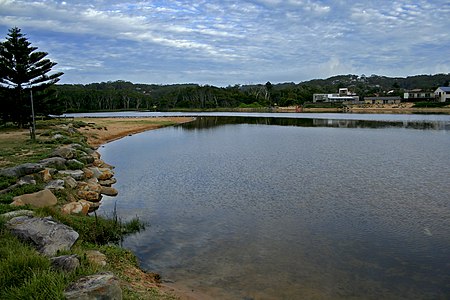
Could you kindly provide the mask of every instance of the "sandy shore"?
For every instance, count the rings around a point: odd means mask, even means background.
[[[81,133],[86,136],[90,145],[94,147],[98,147],[103,144],[130,135],[175,124],[179,124],[192,121],[194,119],[190,117],[159,117],[155,118],[78,118],[75,120],[84,122],[90,125],[80,128]]]

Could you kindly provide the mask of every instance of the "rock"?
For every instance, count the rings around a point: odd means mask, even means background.
[[[101,200],[101,196],[100,193],[92,191],[87,191],[81,190],[77,192],[77,196],[82,199],[92,202],[98,202]]]
[[[111,273],[101,273],[96,275],[86,276],[81,278],[77,281],[72,284],[65,290],[64,295],[67,300],[83,299],[86,300],[102,299],[121,300],[122,298],[122,291],[119,284],[119,280]]]
[[[101,156],[99,152],[95,151],[94,152],[90,154],[93,158],[94,156],[94,159],[100,159]]]
[[[40,162],[44,167],[49,168],[64,169],[65,167],[66,159],[61,157],[52,157],[41,160]]]
[[[88,168],[84,168],[83,171],[85,175],[85,178],[93,178],[94,176],[94,172]]]
[[[90,207],[90,205],[85,201],[82,202],[80,201],[76,202],[71,202],[66,204],[62,206],[61,211],[64,214],[78,214],[87,215],[89,211]]]
[[[115,178],[111,178],[107,180],[102,180],[98,181],[99,184],[103,186],[110,186],[116,183],[118,181]]]
[[[19,216],[32,216],[34,215],[34,211],[28,210],[15,210],[17,211],[13,211],[6,213],[5,213],[1,215],[0,216],[5,218],[7,219]]]
[[[56,134],[54,135],[53,135],[51,139],[54,140],[64,139],[64,136],[61,134]]]
[[[36,247],[38,251],[46,256],[51,257],[55,255],[59,251],[64,251],[69,250],[78,238],[79,234],[70,227],[55,221],[50,217],[43,218],[39,218],[24,216],[20,216],[11,219],[6,223],[6,227],[10,229],[11,233],[24,241],[29,242]]]
[[[66,165],[68,168],[73,170],[80,169],[84,168],[84,163],[81,162],[75,159],[70,159],[66,161]]]
[[[68,187],[73,189],[77,187],[78,183],[73,177],[69,176],[68,176],[64,178],[65,185]]]
[[[65,256],[60,256],[51,258],[51,263],[53,267],[53,268],[67,272],[71,272],[75,270],[80,266],[80,262],[78,256],[76,255],[63,255]]]
[[[26,163],[20,165],[9,168],[3,169],[0,170],[0,175],[1,175],[9,177],[16,177],[18,178],[23,176],[32,174],[37,173],[44,169],[43,165],[39,163]]]
[[[45,187],[45,189],[56,190],[60,190],[64,189],[65,183],[65,181],[61,179],[56,179],[58,180],[53,180],[48,183]]]
[[[67,145],[67,147],[77,150],[79,150],[83,151],[84,149],[85,148],[81,145],[77,143],[72,143],[74,144]]]
[[[50,190],[46,189],[43,190],[35,193],[30,194],[26,194],[19,196],[14,197],[12,202],[11,205],[16,206],[21,206],[29,204],[30,205],[34,207],[40,208],[43,207],[53,206],[57,204],[57,199]]]
[[[113,166],[106,163],[103,160],[99,159],[95,159],[93,163],[92,164],[96,167],[103,168],[114,169],[114,167]]]
[[[80,200],[77,202],[87,203],[89,205],[89,209],[88,213],[91,213],[97,210],[100,206],[100,202],[92,202],[85,200]]]
[[[106,266],[107,264],[107,259],[105,255],[99,251],[95,250],[86,251],[86,257],[89,262],[96,265],[101,266]]]
[[[100,193],[104,195],[111,196],[116,196],[118,195],[118,191],[114,188],[110,187],[102,187]]]
[[[77,154],[76,150],[70,147],[66,146],[65,147],[61,147],[54,150],[50,157],[60,157],[66,159],[71,159],[75,158]]]
[[[92,168],[88,168],[94,173],[94,177],[98,179],[99,180],[107,180],[113,177],[114,175],[113,171],[111,169],[107,168],[91,167]]]
[[[102,187],[97,181],[95,178],[93,178],[94,180],[91,179],[85,182],[79,182],[78,185],[78,190],[87,191],[91,191],[95,192],[100,193]]]
[[[39,175],[44,182],[48,182],[53,179],[52,175],[57,171],[54,169],[47,168],[39,172]]]
[[[85,164],[93,164],[94,160],[94,159],[95,158],[90,155],[84,155],[79,158],[79,160]]]
[[[57,172],[64,175],[66,175],[70,176],[76,180],[83,180],[84,178],[84,172],[81,170],[62,170]]]
[[[20,179],[17,184],[20,186],[27,185],[36,185],[36,181],[32,175],[27,175],[21,178]]]

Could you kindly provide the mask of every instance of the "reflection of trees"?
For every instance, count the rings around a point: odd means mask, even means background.
[[[195,121],[180,125],[181,128],[188,130],[208,129],[210,128],[232,124],[244,124],[267,125],[287,126],[310,127],[325,127],[348,128],[403,128],[427,130],[450,130],[450,125],[448,122],[436,121],[384,121],[362,120],[350,120],[328,119],[285,118],[267,117],[198,117]]]

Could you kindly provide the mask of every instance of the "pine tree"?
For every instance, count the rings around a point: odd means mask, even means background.
[[[3,113],[3,121],[12,121],[23,127],[30,119],[31,112],[30,105],[30,92],[43,94],[47,88],[59,81],[59,77],[64,73],[59,72],[49,75],[47,75],[56,64],[45,57],[49,53],[37,51],[37,47],[32,47],[31,44],[19,28],[15,27],[10,29],[6,40],[0,44],[0,82],[2,101],[1,105]],[[44,98],[37,97],[38,100],[44,101]],[[43,107],[37,103],[36,108]],[[48,113],[44,111],[37,111],[41,113]]]

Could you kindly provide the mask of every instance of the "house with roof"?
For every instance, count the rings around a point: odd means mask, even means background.
[[[421,89],[414,89],[405,92],[403,97],[405,102],[410,102],[429,101],[435,101],[435,95],[433,92],[429,91],[424,91]]]
[[[450,87],[440,87],[436,89],[434,93],[436,98],[436,101],[441,102],[450,102]]]
[[[367,104],[397,104],[401,103],[401,98],[398,96],[391,96],[387,97],[364,97],[364,103]]]

